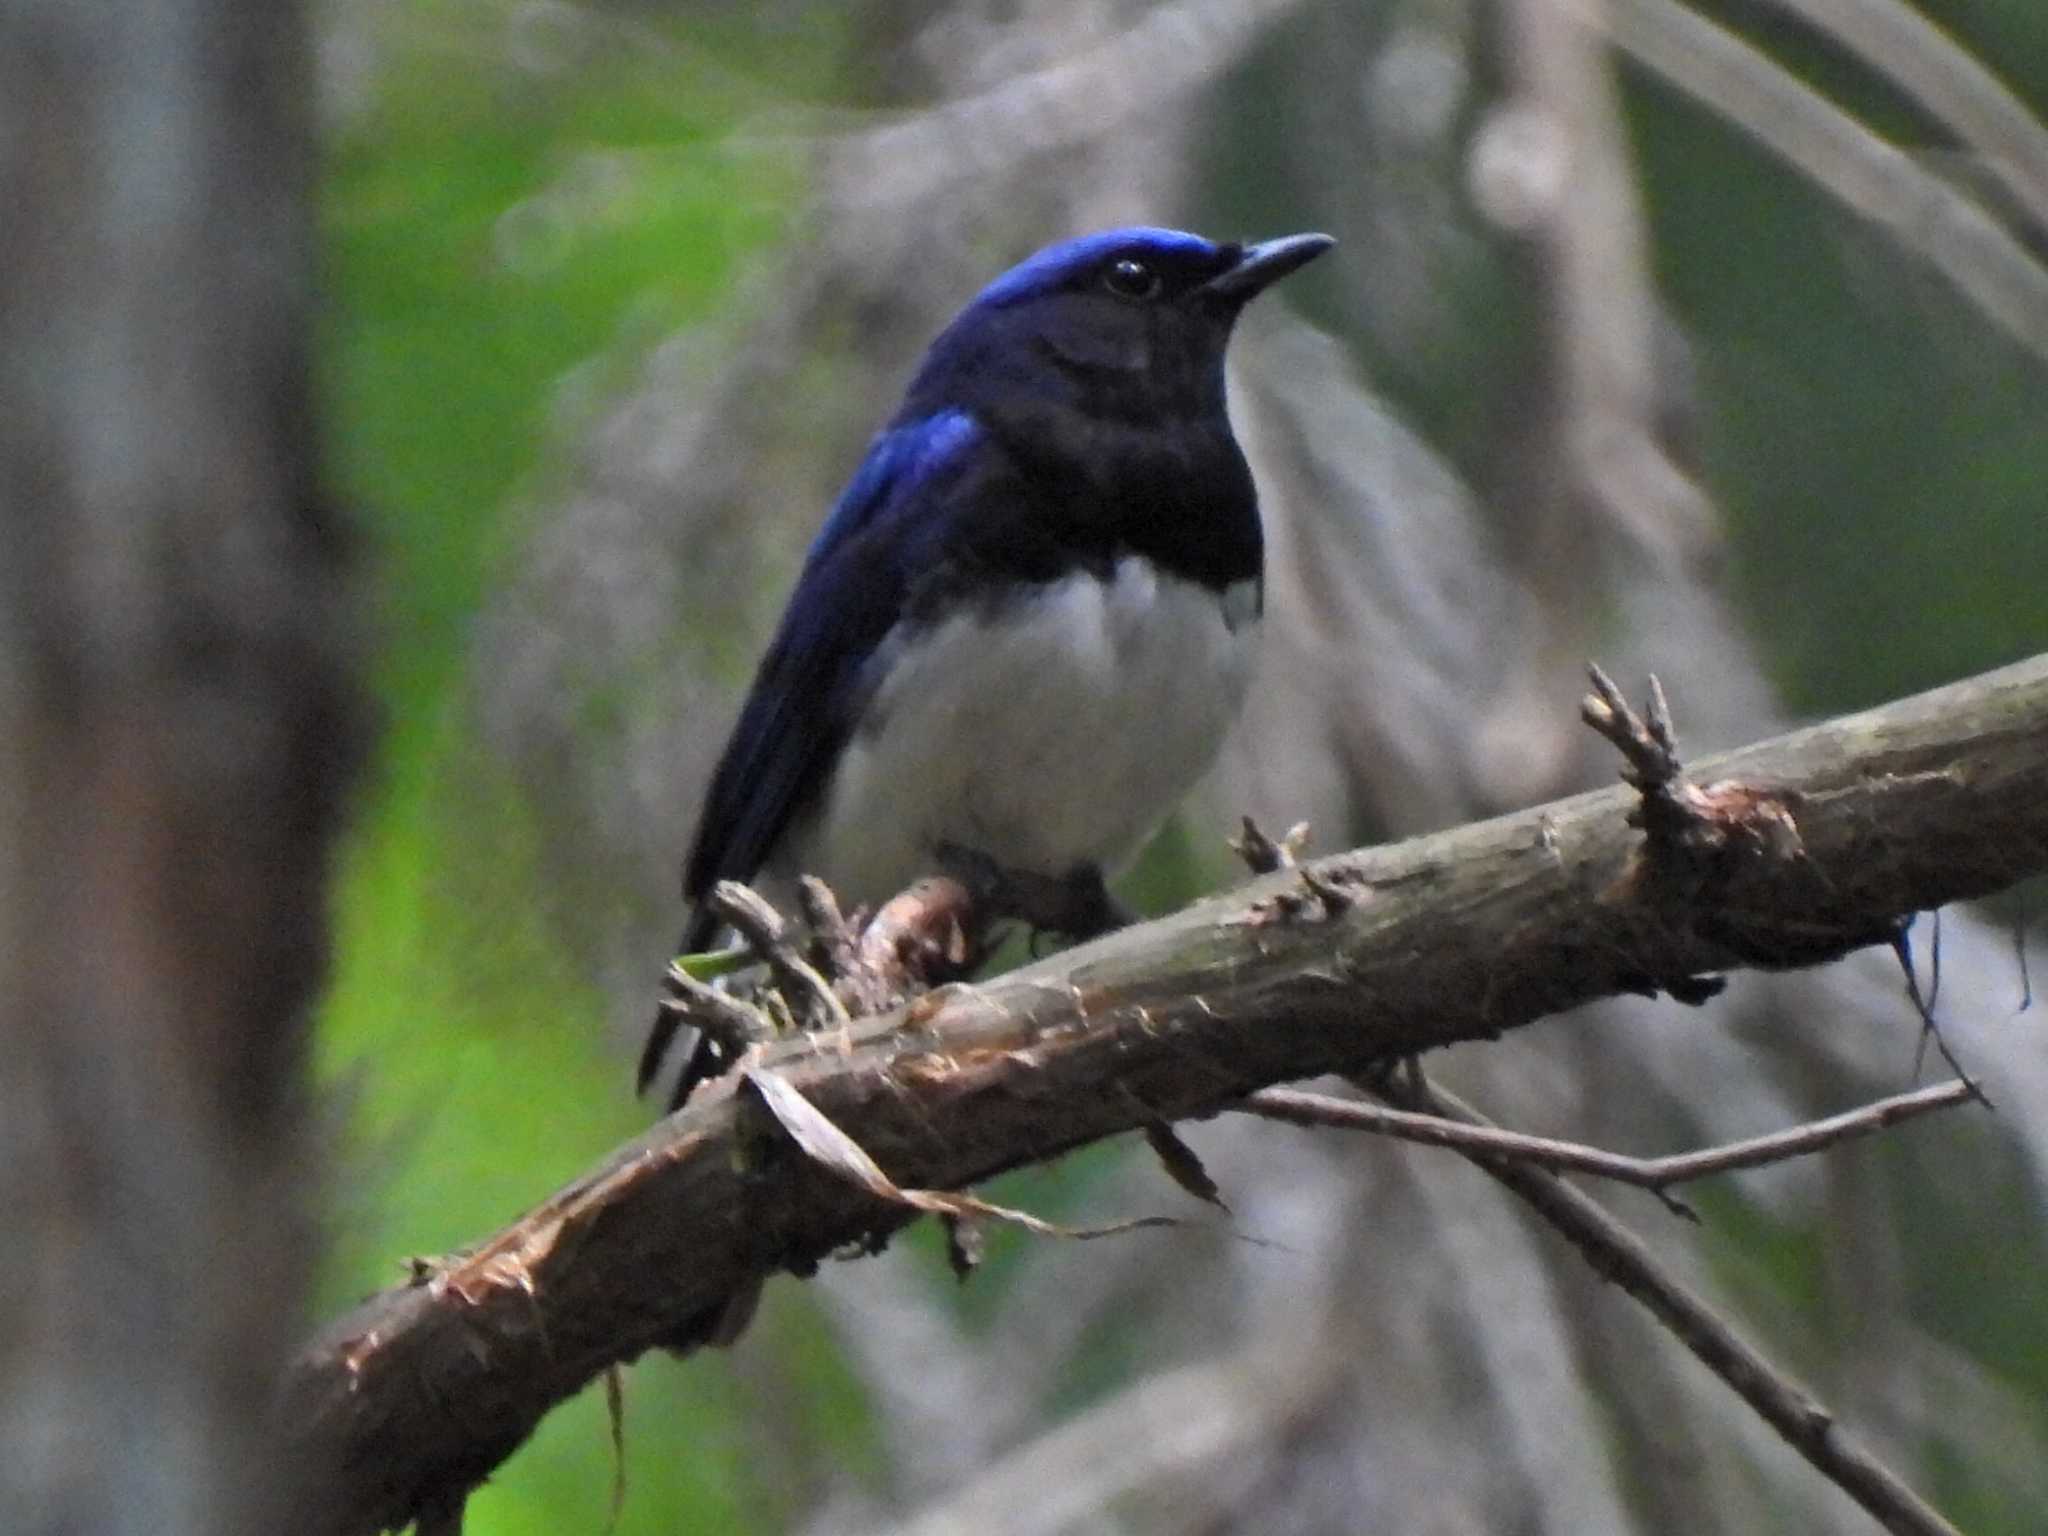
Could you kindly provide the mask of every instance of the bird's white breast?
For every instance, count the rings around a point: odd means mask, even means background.
[[[929,626],[899,626],[876,655],[874,692],[820,802],[771,861],[780,874],[820,873],[848,903],[881,901],[933,866],[932,850],[943,841],[971,847],[1009,867],[1059,875],[1086,861],[1112,872],[1131,857],[1213,759],[1240,707],[1249,672],[1258,608],[1257,584],[1245,581],[1223,593],[1161,572],[1148,559],[1125,557],[1107,580],[1081,573]]]

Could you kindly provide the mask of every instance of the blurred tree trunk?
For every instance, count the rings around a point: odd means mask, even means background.
[[[0,0],[0,714],[0,1388],[0,1527],[14,1533],[229,1533],[279,1529],[284,1488],[269,1434],[275,1365],[299,1326],[309,1264],[303,1083],[307,1006],[322,973],[324,870],[356,736],[341,593],[344,539],[316,497],[306,358],[311,245],[306,50],[298,7],[269,0]]]

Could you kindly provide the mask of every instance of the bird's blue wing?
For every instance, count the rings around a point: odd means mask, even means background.
[[[819,789],[851,731],[861,700],[864,667],[904,611],[907,593],[946,534],[949,503],[977,478],[977,458],[999,453],[969,414],[948,410],[890,428],[877,437],[819,533],[715,773],[685,869],[684,895],[697,902],[719,878],[752,878],[796,814]],[[714,927],[699,907],[684,948],[699,948]]]

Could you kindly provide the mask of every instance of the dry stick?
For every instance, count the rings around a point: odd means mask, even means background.
[[[1277,842],[1266,834],[1251,816],[1243,815],[1240,835],[1226,844],[1254,875],[1271,873],[1283,868],[1296,868],[1309,840],[1310,828],[1307,822],[1296,822]]]
[[[1567,1184],[1554,1172],[1492,1153],[1464,1150],[1463,1155],[1530,1205],[1578,1249],[1595,1271],[1633,1296],[1805,1458],[1896,1536],[1960,1536],[1956,1529],[1861,1444],[1837,1426],[1831,1410],[1781,1373],[1701,1298],[1660,1265],[1646,1244],[1587,1195]],[[1492,1129],[1485,1117],[1452,1095],[1421,1080],[1420,1073],[1371,1085],[1374,1091],[1411,1109]]]
[[[741,882],[723,880],[715,883],[707,902],[723,921],[735,929],[769,968],[785,1000],[794,1008],[806,999],[817,1023],[843,1027],[852,1021],[844,1005],[824,978],[796,952],[787,935],[787,926],[768,900]]]
[[[1857,1109],[1761,1136],[1685,1153],[1643,1159],[1582,1144],[1540,1137],[1489,1126],[1292,1089],[1272,1088],[1252,1093],[1236,1107],[1248,1114],[1299,1125],[1354,1129],[1468,1153],[1483,1153],[1550,1170],[1569,1169],[1623,1182],[1663,1195],[1671,1186],[1720,1173],[1782,1161],[1890,1127],[1895,1124],[1975,1097],[1970,1084],[1951,1081],[1869,1103]]]
[[[692,1026],[710,1031],[725,1047],[734,1059],[748,1046],[776,1038],[775,1025],[768,1015],[734,995],[698,979],[680,964],[672,962],[664,978],[668,994],[661,1001],[660,1007],[679,1011]]]

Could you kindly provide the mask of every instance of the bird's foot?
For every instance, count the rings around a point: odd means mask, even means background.
[[[948,843],[937,849],[942,869],[967,888],[986,923],[1007,918],[1022,921],[1034,930],[1082,941],[1135,922],[1137,915],[1109,892],[1099,865],[1080,863],[1061,877],[1008,868],[982,852]]]
[[[1064,878],[1066,909],[1060,920],[1049,926],[1080,941],[1093,938],[1137,922],[1140,915],[1110,892],[1100,867],[1092,863],[1076,865]]]

